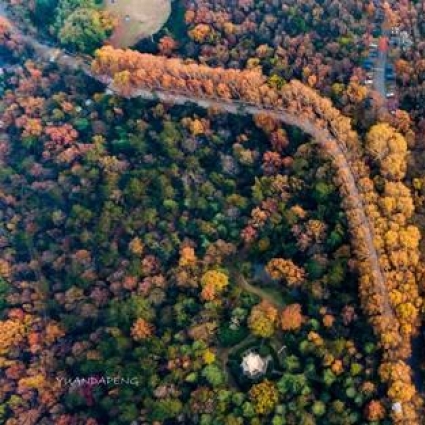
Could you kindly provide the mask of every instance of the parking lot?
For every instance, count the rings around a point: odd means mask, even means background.
[[[384,21],[385,17],[379,0],[374,1],[377,8],[374,24],[371,30],[371,36],[368,48],[368,56],[363,62],[362,66],[365,72],[364,84],[370,88],[378,92],[385,101],[385,106],[392,115],[398,107],[398,102],[395,67],[388,54],[391,49],[400,44],[400,33],[397,28],[385,29]]]

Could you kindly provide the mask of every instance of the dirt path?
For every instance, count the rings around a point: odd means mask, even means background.
[[[283,306],[283,304],[279,302],[271,295],[262,289],[254,286],[249,283],[242,274],[236,271],[232,271],[231,274],[234,281],[237,285],[245,291],[258,296],[263,300],[270,302],[273,305],[280,310]],[[254,336],[250,334],[237,344],[231,347],[220,349],[218,353],[218,357],[222,364],[223,370],[226,374],[229,380],[232,385],[237,386],[227,365],[229,357],[232,353],[238,350],[243,346],[248,343],[254,340]]]
[[[265,290],[261,288],[254,286],[248,282],[244,276],[240,273],[234,273],[233,277],[237,285],[245,291],[256,295],[262,299],[267,301],[276,307],[276,308],[280,309],[285,305],[279,301]]]
[[[254,340],[254,337],[251,335],[249,335],[237,344],[233,346],[224,349],[220,349],[218,353],[218,357],[222,364],[223,372],[227,375],[228,381],[232,386],[237,387],[238,385],[232,375],[232,374],[227,365],[229,357],[232,353],[238,350],[246,344],[247,344]]]

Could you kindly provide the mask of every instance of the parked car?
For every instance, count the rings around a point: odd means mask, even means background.
[[[387,79],[395,79],[395,74],[393,65],[389,64],[387,64],[385,68],[385,75]]]
[[[397,109],[397,103],[395,98],[390,98],[392,99],[388,99],[387,104],[388,109],[391,114],[395,114],[395,112]]]
[[[363,68],[368,71],[371,71],[373,67],[373,62],[369,59],[365,59],[367,60],[364,60],[363,64]]]
[[[395,93],[392,91],[390,91],[386,93],[386,98],[393,98],[395,97]]]
[[[388,109],[391,111],[396,111],[399,105],[399,104],[396,98],[391,98],[387,100]]]

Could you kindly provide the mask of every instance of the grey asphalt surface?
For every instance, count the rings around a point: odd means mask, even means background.
[[[386,94],[386,82],[385,69],[388,62],[388,56],[387,52],[378,51],[378,56],[375,63],[376,65],[374,71],[374,79],[373,77],[374,84],[374,88],[385,100]]]

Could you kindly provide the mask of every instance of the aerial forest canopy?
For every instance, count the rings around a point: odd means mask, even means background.
[[[292,81],[279,90],[269,86],[261,72],[216,69],[194,64],[186,64],[177,59],[171,59],[109,48],[105,48],[97,52],[92,68],[97,75],[112,75],[112,85],[125,94],[133,96],[139,94],[137,88],[152,89],[191,96],[193,102],[210,98],[226,101],[239,100],[248,105],[253,103],[258,107],[272,108],[276,118],[306,130],[332,159],[337,170],[338,183],[345,198],[347,217],[352,230],[353,243],[359,259],[360,287],[364,309],[372,317],[372,322],[385,350],[383,358],[389,360],[381,365],[381,377],[390,383],[388,395],[396,401],[410,402],[414,397],[414,390],[409,379],[410,371],[405,361],[410,355],[411,336],[418,326],[419,310],[422,304],[414,274],[419,260],[419,230],[409,223],[413,210],[407,207],[403,212],[392,209],[394,192],[408,190],[400,181],[405,175],[407,146],[403,136],[387,125],[379,124],[371,128],[367,136],[367,148],[376,160],[379,156],[380,174],[386,181],[383,196],[386,200],[381,205],[369,176],[369,172],[363,161],[358,139],[351,128],[349,120],[341,115],[330,103],[302,84]],[[404,368],[403,379],[399,380],[399,374],[386,371],[393,366]],[[258,119],[261,125],[262,118],[267,121],[267,117],[264,112]]]
[[[419,79],[422,28],[417,4],[384,2],[282,1],[175,0],[169,21],[157,35],[127,49],[113,48],[117,37],[132,39],[134,26],[123,27],[134,18],[114,15],[122,0],[107,2],[88,0],[0,1],[0,326],[0,423],[7,425],[263,425],[421,425],[424,417],[422,320],[423,316],[423,242],[425,188]],[[417,79],[410,82],[408,66],[416,66]]]

